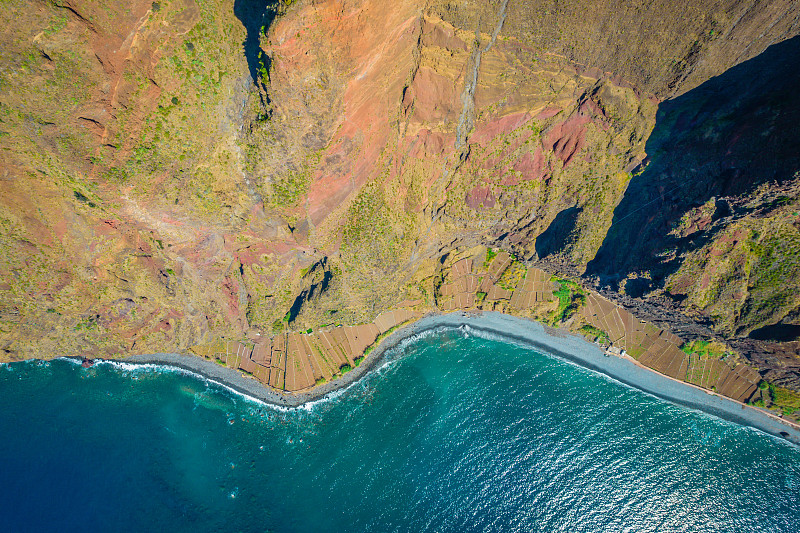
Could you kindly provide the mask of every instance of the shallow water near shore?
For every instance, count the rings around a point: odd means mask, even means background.
[[[283,410],[254,401],[192,375],[151,366],[100,364],[87,370],[71,361],[29,362],[0,366],[0,432],[5,452],[0,460],[0,531],[122,531],[422,531],[796,531],[800,526],[800,449],[749,428],[664,402],[593,372],[519,346],[451,331],[421,336],[376,371],[344,391],[300,409]]]

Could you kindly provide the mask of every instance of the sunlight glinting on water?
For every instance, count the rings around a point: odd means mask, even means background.
[[[61,531],[170,529],[176,531],[236,530],[247,531],[634,531],[796,531],[800,522],[800,450],[757,431],[667,403],[572,364],[466,330],[432,332],[401,345],[379,369],[345,389],[298,409],[275,408],[188,372],[157,365],[99,364],[87,370],[71,361],[31,362],[0,366],[0,392],[7,403],[0,415],[0,433],[8,450],[0,474],[6,497],[0,500],[0,530],[28,529],[59,522]]]

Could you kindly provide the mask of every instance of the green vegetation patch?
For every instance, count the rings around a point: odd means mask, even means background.
[[[94,329],[98,326],[97,319],[100,317],[96,315],[95,316],[91,316],[77,323],[74,327],[74,331],[78,331]]]
[[[579,327],[579,331],[585,335],[595,338],[599,338],[600,342],[604,344],[611,344],[610,338],[608,334],[602,330],[591,325],[587,325],[589,324]]]
[[[502,288],[508,290],[515,290],[525,277],[527,270],[523,264],[515,260],[510,265],[501,276],[497,283]]]
[[[572,317],[585,303],[586,299],[586,292],[575,282],[555,277],[551,280],[558,283],[560,287],[552,293],[558,300],[558,305],[555,311],[551,314],[550,319],[551,325],[556,325],[565,321]]]
[[[343,262],[350,268],[350,272],[359,272],[362,277],[367,274],[374,276],[374,271],[382,271],[388,276],[396,274],[398,259],[404,246],[404,240],[413,233],[410,226],[411,218],[405,213],[392,208],[387,203],[385,192],[378,183],[373,182],[364,186],[348,208],[347,219],[343,229],[343,236],[341,249]]]
[[[387,337],[408,322],[408,321],[401,323],[396,325],[379,335],[374,343],[365,349],[364,355],[367,356]]]
[[[779,409],[784,415],[794,416],[800,409],[800,393],[781,387],[776,386],[772,384],[768,384],[773,403],[773,407]]]
[[[695,354],[699,356],[704,356],[710,358],[719,359],[726,355],[727,350],[724,344],[714,341],[696,340],[685,343],[681,348],[683,352],[690,355]]]
[[[388,212],[382,189],[374,183],[370,183],[361,190],[349,208],[348,213],[348,221],[344,231],[344,243],[353,246],[365,245],[371,242],[388,236]]]
[[[284,176],[272,182],[272,193],[270,196],[270,203],[276,207],[293,207],[302,196],[306,193],[311,182],[310,174],[307,172],[294,172],[290,171]]]
[[[492,260],[497,256],[498,252],[492,249],[493,248],[488,248],[486,254],[486,258],[483,264],[483,269],[488,269],[488,267]]]
[[[73,192],[75,198],[79,201],[86,204],[87,205],[92,208],[96,207],[96,204],[89,199],[89,198],[79,191],[75,190]]]

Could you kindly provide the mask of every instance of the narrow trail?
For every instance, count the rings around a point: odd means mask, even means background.
[[[509,0],[504,0],[498,13],[498,22],[493,32],[490,40],[482,50],[478,44],[473,51],[471,58],[472,62],[472,70],[470,80],[465,82],[464,90],[461,97],[462,103],[462,109],[456,134],[456,142],[455,146],[462,149],[462,153],[466,146],[467,136],[473,124],[474,118],[474,95],[477,84],[479,70],[483,54],[488,52],[494,44],[504,24]],[[479,44],[478,31],[476,28],[476,40]]]
[[[455,148],[458,154],[458,158],[452,169],[448,170],[446,160],[442,164],[442,175],[431,185],[431,189],[435,188],[439,180],[448,179],[442,190],[446,190],[452,180],[450,178],[460,167],[466,159],[469,152],[469,146],[467,142],[468,134],[472,130],[474,123],[475,102],[474,97],[482,56],[492,48],[503,27],[505,21],[509,0],[503,0],[498,13],[498,21],[488,43],[482,49],[480,45],[479,28],[476,28],[476,45],[470,57],[472,65],[471,72],[466,75],[464,89],[461,96],[462,108],[456,132]],[[421,238],[417,240],[411,255],[411,262],[416,260],[419,243],[430,235],[433,226],[443,211],[444,203],[431,210],[432,217],[431,221]]]

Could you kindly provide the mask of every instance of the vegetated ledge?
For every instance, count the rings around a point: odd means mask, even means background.
[[[675,335],[638,319],[623,308],[567,280],[558,279],[534,267],[528,268],[506,252],[479,247],[452,253],[442,259],[442,270],[431,281],[435,307],[425,310],[422,301],[402,303],[402,308],[381,313],[371,324],[330,328],[308,333],[290,332],[259,339],[255,344],[223,339],[191,348],[194,353],[206,359],[175,355],[133,356],[128,361],[166,363],[193,370],[267,402],[290,407],[316,400],[357,380],[382,360],[385,353],[404,339],[433,328],[469,326],[561,356],[663,398],[750,425],[800,444],[797,424],[746,404],[763,383],[758,372],[731,353],[697,350],[698,343],[685,343]],[[595,344],[557,329],[535,324],[537,320],[588,336]],[[469,322],[454,322],[453,317],[472,317]],[[568,350],[560,339],[573,339]],[[440,315],[440,311],[462,311],[453,315]]]
[[[256,342],[220,339],[190,348],[193,353],[249,375],[258,381],[281,393],[303,393],[338,379],[360,364],[378,342],[394,328],[431,312],[465,310],[497,311],[534,320],[582,334],[608,348],[609,352],[619,356],[631,356],[641,364],[677,380],[689,382],[742,402],[752,399],[762,381],[760,374],[722,344],[715,350],[698,350],[670,332],[638,319],[622,307],[568,280],[556,278],[537,268],[528,267],[506,252],[498,252],[480,246],[467,250],[456,250],[441,257],[439,272],[423,281],[429,285],[423,290],[428,300],[403,301],[396,309],[382,312],[372,323],[299,332],[284,332],[272,337],[258,337]]]
[[[190,371],[242,393],[270,404],[290,408],[321,399],[335,391],[349,386],[387,359],[401,356],[405,343],[427,332],[461,328],[466,333],[497,340],[519,344],[550,356],[554,356],[608,376],[622,383],[676,404],[699,410],[742,425],[752,427],[800,446],[800,427],[765,410],[742,403],[689,383],[679,381],[645,367],[631,358],[610,355],[601,347],[581,337],[530,320],[492,311],[458,311],[445,314],[431,313],[408,325],[398,329],[384,339],[360,366],[339,379],[300,393],[283,393],[272,390],[233,369],[222,366],[209,360],[190,355],[168,354],[137,355],[126,358],[126,362],[170,365]]]

